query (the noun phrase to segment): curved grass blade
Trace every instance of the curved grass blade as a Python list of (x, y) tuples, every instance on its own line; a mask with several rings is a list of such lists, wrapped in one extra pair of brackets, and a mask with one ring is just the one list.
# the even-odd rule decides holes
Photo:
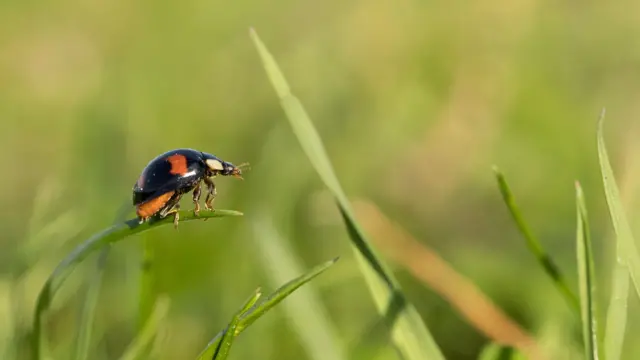
[(603, 108), (598, 123), (597, 140), (599, 160), (605, 194), (614, 231), (616, 235), (616, 261), (614, 267), (612, 282), (613, 286), (609, 306), (607, 313), (605, 339), (605, 355), (607, 360), (616, 360), (620, 359), (626, 326), (627, 314), (627, 306), (629, 287), (629, 275), (633, 281), (636, 291), (640, 296), (640, 260), (633, 235), (622, 204), (615, 178), (609, 159), (604, 140), (603, 129), (605, 112)]
[[(89, 358), (89, 355), (95, 317), (95, 310), (97, 306), (98, 299), (107, 260), (110, 253), (110, 246), (106, 246), (101, 251), (98, 257), (95, 271), (89, 281), (79, 320), (75, 347), (74, 360), (85, 360)], [(127, 199), (121, 206), (113, 222), (115, 224), (125, 221), (128, 214), (131, 210), (130, 201)]]
[(96, 309), (103, 277), (104, 271), (109, 253), (109, 248), (105, 247), (100, 253), (97, 262), (95, 270), (90, 279), (84, 301), (82, 305), (75, 346), (74, 360), (83, 360), (88, 359), (91, 343), (91, 339), (93, 332), (93, 327)]
[[(250, 325), (303, 285), (319, 275), (337, 262), (339, 258), (336, 258), (317, 266), (305, 274), (298, 277), (283, 285), (274, 292), (265, 300), (244, 313), (240, 318), (235, 329), (233, 336), (237, 336)], [(225, 330), (212, 339), (198, 357), (199, 360), (207, 360), (212, 359), (226, 331)]]
[(595, 273), (587, 212), (583, 192), (581, 186), (576, 182), (577, 227), (576, 244), (581, 306), (583, 337), (586, 358), (592, 360), (598, 360), (599, 345), (599, 341), (597, 325), (597, 312), (595, 282)]
[(356, 220), (347, 197), (341, 187), (319, 135), (301, 103), (291, 92), (287, 82), (274, 59), (253, 29), (251, 29), (251, 37), (256, 47), (267, 74), (278, 96), (292, 128), (303, 150), (321, 179), (334, 196), (346, 225), (357, 258), (379, 312), (388, 319), (388, 324), (392, 325), (391, 332), (395, 344), (406, 359), (443, 359), (443, 356), (422, 319), (413, 305), (409, 302), (392, 273), (373, 248)]
[[(49, 306), (56, 292), (71, 273), (74, 266), (86, 258), (93, 252), (115, 242), (120, 241), (129, 236), (155, 228), (173, 223), (172, 216), (162, 219), (139, 224), (137, 218), (114, 225), (94, 235), (78, 246), (60, 262), (43, 286), (38, 295), (34, 316), (31, 338), (32, 344), (32, 358), (40, 360), (41, 356), (41, 330), (42, 316)], [(218, 209), (214, 211), (201, 211), (197, 217), (191, 211), (183, 210), (179, 212), (181, 223), (202, 219), (244, 215), (240, 212)]]
[(547, 274), (552, 280), (554, 284), (577, 316), (580, 316), (580, 303), (577, 297), (568, 284), (567, 280), (562, 274), (559, 268), (542, 246), (538, 239), (534, 235), (524, 220), (515, 202), (515, 199), (509, 187), (503, 174), (495, 165), (493, 168), (502, 197), (513, 218), (518, 228), (525, 239), (528, 247)]
[(270, 295), (254, 310), (246, 314), (243, 318), (238, 329), (243, 329), (250, 325), (272, 308), (303, 285), (319, 275), (333, 265), (340, 259), (337, 257), (318, 266), (317, 266), (307, 273), (283, 285), (276, 291)]
[(236, 335), (237, 328), (242, 316), (248, 312), (257, 302), (261, 296), (261, 290), (258, 288), (252, 297), (248, 299), (240, 310), (235, 314), (225, 330), (224, 330), (222, 338), (212, 358), (214, 360), (224, 360), (227, 358)]
[(157, 333), (162, 321), (166, 316), (168, 312), (170, 304), (170, 300), (166, 297), (159, 297), (156, 302), (155, 306), (145, 324), (142, 328), (138, 336), (129, 346), (119, 360), (133, 360), (140, 359), (153, 341)]

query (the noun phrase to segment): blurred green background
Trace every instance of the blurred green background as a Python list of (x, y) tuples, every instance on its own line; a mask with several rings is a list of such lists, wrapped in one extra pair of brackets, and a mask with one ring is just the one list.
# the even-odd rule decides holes
[[(318, 128), (348, 196), (373, 202), (386, 214), (469, 278), (558, 358), (580, 358), (580, 331), (569, 309), (526, 248), (502, 202), (490, 168), (495, 163), (505, 172), (526, 218), (572, 282), (576, 285), (574, 180), (580, 180), (586, 193), (593, 229), (601, 304), (608, 298), (612, 240), (597, 162), (595, 135), (597, 116), (603, 106), (607, 107), (606, 137), (625, 203), (636, 230), (640, 165), (637, 160), (640, 105), (640, 2), (628, 0), (606, 2), (497, 1), (469, 2), (393, 0), (236, 2), (206, 1), (4, 0), (0, 4), (0, 179), (2, 208), (0, 246), (0, 359), (20, 359), (28, 352), (27, 339), (37, 292), (55, 266), (71, 249), (92, 234), (112, 224), (125, 205), (131, 218), (130, 191), (143, 166), (159, 153), (178, 147), (196, 148), (235, 163), (251, 162), (245, 181), (219, 178), (216, 207), (243, 211), (246, 216), (185, 223), (176, 231), (166, 226), (116, 244), (109, 257), (97, 307), (91, 359), (116, 359), (137, 333), (142, 247), (146, 242), (154, 252), (152, 293), (167, 295), (172, 304), (156, 346), (157, 359), (193, 359), (259, 285), (268, 292), (315, 265), (340, 255), (341, 261), (242, 334), (232, 349), (231, 359), (396, 359), (396, 354), (383, 337), (366, 336), (378, 316), (334, 208), (326, 206), (322, 185), (291, 131), (247, 33), (252, 25), (269, 47)], [(464, 320), (444, 299), (396, 264), (402, 284), (448, 359), (475, 359), (489, 340)], [(68, 359), (76, 337), (78, 315), (95, 266), (95, 256), (81, 265), (56, 299), (45, 326), (53, 359)], [(638, 316), (630, 317), (624, 359), (640, 357)], [(632, 296), (630, 314), (637, 314), (637, 300)], [(186, 196), (182, 208), (193, 206)]]

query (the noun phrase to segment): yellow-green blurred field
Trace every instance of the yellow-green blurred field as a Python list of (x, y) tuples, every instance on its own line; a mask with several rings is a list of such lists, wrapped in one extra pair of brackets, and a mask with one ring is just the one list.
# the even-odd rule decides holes
[[(117, 359), (137, 334), (141, 298), (166, 297), (171, 304), (154, 347), (156, 359), (193, 359), (259, 285), (267, 293), (319, 263), (341, 255), (340, 261), (245, 331), (235, 342), (229, 359), (398, 359), (385, 334), (370, 332), (380, 320), (336, 209), (292, 132), (248, 34), (253, 26), (272, 52), (321, 135), (343, 187), (356, 206), (357, 215), (380, 247), (447, 359), (475, 359), (492, 339), (458, 311), (442, 292), (457, 285), (430, 275), (441, 288), (430, 286), (387, 253), (395, 241), (380, 225), (379, 212), (428, 248), (479, 289), (534, 338), (551, 359), (583, 359), (579, 323), (525, 245), (501, 199), (491, 168), (495, 163), (505, 173), (526, 219), (577, 291), (574, 180), (584, 186), (592, 225), (601, 317), (606, 314), (615, 246), (599, 168), (596, 144), (596, 121), (602, 106), (607, 108), (605, 131), (609, 151), (632, 227), (639, 231), (640, 145), (640, 2), (628, 0), (605, 2), (496, 1), (472, 2), (389, 0), (357, 1), (203, 1), (6, 0), (0, 3), (0, 186), (0, 359), (24, 359), (29, 353), (29, 334), (37, 293), (57, 263), (80, 242), (116, 221), (124, 206), (132, 218), (131, 189), (142, 168), (159, 153), (178, 147), (196, 148), (235, 163), (252, 163), (244, 181), (217, 179), (216, 208), (241, 210), (246, 216), (183, 223), (176, 232), (168, 225), (115, 244), (108, 258), (97, 305), (89, 359)], [(94, 281), (97, 255), (79, 266), (55, 300), (44, 327), (52, 359), (70, 359), (77, 339), (78, 320), (88, 285)], [(631, 288), (623, 360), (640, 357), (638, 298)], [(153, 260), (151, 284), (140, 280), (144, 244)], [(469, 298), (465, 306), (479, 313), (484, 312)], [(190, 196), (184, 197), (181, 207), (191, 209)]]

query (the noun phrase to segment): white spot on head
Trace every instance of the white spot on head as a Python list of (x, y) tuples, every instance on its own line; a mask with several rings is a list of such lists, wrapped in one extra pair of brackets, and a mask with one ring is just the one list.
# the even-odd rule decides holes
[(224, 168), (223, 164), (218, 160), (214, 159), (207, 159), (206, 162), (207, 166), (212, 170), (222, 171)]

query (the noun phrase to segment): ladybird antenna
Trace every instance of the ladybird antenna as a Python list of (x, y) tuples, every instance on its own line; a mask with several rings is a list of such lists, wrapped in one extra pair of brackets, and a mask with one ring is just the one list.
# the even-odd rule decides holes
[(251, 168), (250, 169), (250, 164), (247, 162), (243, 163), (239, 164), (241, 165), (235, 166), (238, 168), (242, 170), (250, 170)]

